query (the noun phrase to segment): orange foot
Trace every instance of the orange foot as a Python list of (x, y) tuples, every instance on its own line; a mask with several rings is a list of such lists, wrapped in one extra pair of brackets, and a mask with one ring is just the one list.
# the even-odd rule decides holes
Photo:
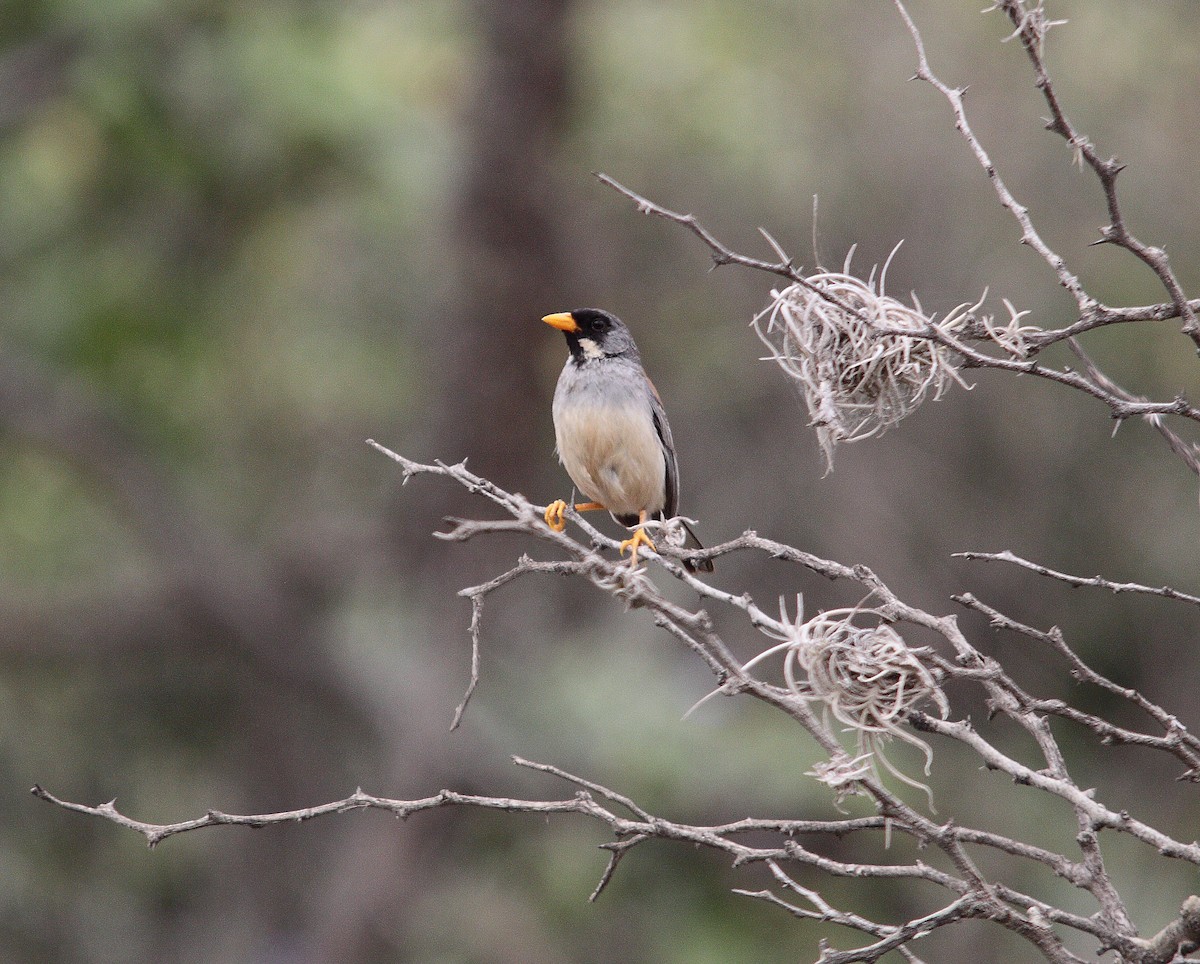
[(565, 512), (567, 508), (567, 504), (564, 500), (558, 499), (547, 506), (544, 515), (544, 519), (547, 525), (553, 530), (557, 532), (563, 531), (566, 525), (565, 516)]
[[(654, 543), (646, 533), (640, 524), (631, 537), (619, 543), (619, 551), (622, 556), (628, 548), (631, 554), (630, 567), (637, 567), (637, 555), (639, 546), (644, 545), (653, 551), (657, 551)], [(645, 522), (645, 513), (641, 513), (641, 523)]]
[[(564, 531), (566, 524), (565, 513), (569, 504), (560, 499), (547, 506), (544, 515), (545, 522), (551, 529), (557, 532)], [(605, 508), (602, 504), (595, 502), (586, 502), (574, 504), (574, 510), (578, 512), (597, 511)]]

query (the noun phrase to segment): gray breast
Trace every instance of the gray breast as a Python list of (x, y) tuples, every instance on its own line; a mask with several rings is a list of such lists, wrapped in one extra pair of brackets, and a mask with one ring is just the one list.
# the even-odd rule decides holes
[(624, 359), (595, 360), (580, 367), (569, 360), (560, 377), (554, 398), (553, 413), (559, 458), (576, 486), (587, 498), (620, 515), (653, 514), (664, 509), (666, 491), (666, 460), (654, 423), (648, 390), (640, 367)]

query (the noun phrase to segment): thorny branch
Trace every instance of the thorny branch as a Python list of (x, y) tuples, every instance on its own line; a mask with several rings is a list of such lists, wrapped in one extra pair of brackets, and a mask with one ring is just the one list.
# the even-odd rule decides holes
[[(919, 61), (915, 78), (924, 80), (941, 93), (950, 104), (958, 130), (989, 177), (1002, 206), (1012, 214), (1022, 231), (1022, 239), (1052, 267), (1060, 284), (1075, 298), (1079, 314), (1079, 321), (1062, 329), (1023, 331), (1019, 343), (1024, 356), (1065, 339), (1084, 363), (1088, 378), (1069, 371), (1051, 374), (1046, 368), (1030, 372), (1079, 389), (1105, 402), (1119, 421), (1137, 414), (1146, 417), (1193, 473), (1200, 477), (1200, 446), (1187, 443), (1162, 420), (1162, 414), (1175, 414), (1199, 422), (1197, 410), (1180, 395), (1171, 403), (1150, 403), (1119, 386), (1086, 357), (1075, 336), (1108, 324), (1178, 317), (1184, 321), (1182, 331), (1200, 347), (1200, 300), (1188, 300), (1162, 248), (1144, 243), (1129, 231), (1120, 206), (1116, 183), (1123, 166), (1116, 158), (1103, 158), (1089, 139), (1074, 126), (1065, 113), (1041, 54), (1047, 31), (1058, 23), (1047, 18), (1043, 0), (997, 0), (989, 10), (1001, 10), (1010, 20), (1034, 69), (1036, 85), (1052, 113), (1046, 129), (1063, 137), (1099, 178), (1108, 207), (1109, 225), (1101, 230), (1101, 243), (1110, 243), (1127, 250), (1152, 269), (1172, 300), (1166, 305), (1113, 309), (1090, 296), (1063, 257), (1049, 247), (1034, 226), (1027, 208), (1014, 197), (967, 119), (962, 90), (945, 84), (931, 69), (921, 34), (902, 0), (893, 0), (913, 39)], [(983, 367), (1009, 367), (976, 352), (973, 356), (960, 351), (966, 363)]]
[[(981, 687), (994, 711), (1017, 723), (1030, 737), (1043, 765), (1025, 764), (965, 719), (945, 718), (909, 708), (888, 729), (885, 704), (870, 718), (885, 735), (917, 740), (916, 732), (965, 744), (990, 768), (1010, 775), (1016, 786), (1042, 792), (1076, 815), (1081, 827), (1077, 855), (1041, 848), (982, 827), (937, 822), (893, 791), (873, 767), (847, 754), (832, 698), (789, 669), (782, 685), (759, 674), (766, 656), (787, 647), (810, 645), (809, 626), (827, 626), (840, 617), (833, 611), (805, 620), (801, 612), (771, 616), (747, 593), (733, 593), (696, 578), (669, 551), (644, 553), (651, 564), (694, 590), (702, 602), (740, 613), (747, 630), (775, 641), (760, 658), (741, 664), (704, 608), (688, 608), (666, 597), (646, 569), (635, 570), (611, 552), (615, 543), (576, 517), (586, 543), (545, 526), (541, 508), (458, 465), (416, 463), (372, 441), (373, 446), (401, 466), (405, 479), (428, 475), (450, 479), (503, 510), (501, 519), (453, 519), (444, 537), (458, 542), (495, 533), (523, 533), (553, 550), (554, 559), (521, 558), (516, 565), (490, 581), (462, 591), (472, 602), (473, 672), (468, 698), (479, 682), (478, 662), (485, 600), (515, 580), (550, 575), (582, 578), (633, 608), (642, 608), (709, 666), (723, 695), (745, 694), (776, 708), (806, 730), (830, 760), (812, 772), (834, 792), (836, 801), (865, 796), (874, 813), (834, 820), (747, 819), (708, 828), (680, 823), (651, 814), (628, 796), (550, 765), (515, 759), (518, 764), (572, 784), (578, 789), (570, 799), (532, 800), (462, 794), (448, 790), (417, 800), (392, 800), (358, 792), (319, 807), (270, 814), (236, 815), (215, 811), (175, 824), (153, 824), (130, 818), (110, 803), (94, 806), (66, 802), (37, 786), (34, 794), (69, 810), (104, 818), (143, 835), (152, 846), (178, 833), (224, 824), (263, 827), (365, 809), (381, 809), (402, 817), (447, 806), (549, 814), (577, 813), (605, 824), (613, 836), (593, 899), (602, 892), (624, 858), (649, 838), (687, 842), (725, 853), (735, 865), (765, 864), (785, 891), (802, 896), (815, 910), (795, 904), (772, 891), (743, 891), (801, 916), (819, 916), (870, 936), (869, 945), (824, 953), (823, 961), (872, 961), (897, 948), (916, 961), (907, 945), (929, 932), (965, 919), (989, 919), (1023, 937), (1049, 961), (1076, 962), (1055, 928), (1086, 934), (1128, 961), (1153, 961), (1152, 941), (1141, 940), (1106, 871), (1100, 843), (1102, 833), (1124, 834), (1168, 857), (1200, 866), (1200, 846), (1173, 838), (1073, 782), (1045, 718), (1058, 714), (1107, 738), (1173, 754), (1194, 768), (1200, 760), (1200, 744), (1178, 721), (1134, 691), (1115, 686), (1090, 669), (1057, 634), (1029, 634), (1067, 657), (1074, 673), (1133, 702), (1166, 731), (1164, 735), (1132, 733), (1026, 692), (964, 636), (952, 615), (936, 616), (903, 602), (870, 568), (827, 560), (749, 532), (696, 554), (708, 558), (737, 553), (756, 553), (823, 578), (849, 580), (861, 586), (869, 599), (848, 617), (861, 621), (869, 611), (890, 634), (888, 652), (901, 645), (929, 680), (951, 680)], [(800, 885), (792, 876), (802, 869), (809, 874), (926, 882), (949, 895), (944, 908), (901, 923), (876, 922), (830, 907), (816, 890)], [(982, 873), (977, 856), (985, 851), (1041, 866), (1093, 897), (1100, 913), (1084, 918)], [(822, 838), (902, 835), (945, 856), (948, 870), (927, 862), (851, 862), (822, 853)], [(886, 670), (866, 664), (868, 649), (821, 685), (844, 673), (860, 699), (865, 683)], [(908, 647), (896, 629), (905, 626), (933, 631), (947, 647), (948, 655)], [(741, 839), (745, 834), (776, 835), (777, 843), (752, 845)], [(885, 672), (903, 672), (904, 662), (892, 659)], [(889, 694), (897, 687), (894, 676), (879, 682)], [(1018, 623), (995, 614), (1006, 628), (1021, 631)], [(882, 758), (882, 743), (865, 754)]]
[(1088, 137), (1076, 129), (1065, 113), (1045, 64), (1042, 53), (1045, 36), (1049, 28), (1058, 24), (1047, 19), (1043, 0), (998, 0), (991, 9), (999, 9), (1009, 18), (1034, 69), (1036, 86), (1041, 92), (1051, 112), (1046, 128), (1062, 137), (1095, 173), (1104, 191), (1110, 222), (1101, 232), (1101, 243), (1110, 243), (1126, 249), (1150, 268), (1170, 295), (1173, 310), (1184, 322), (1182, 331), (1200, 347), (1200, 321), (1197, 316), (1198, 305), (1186, 298), (1163, 249), (1145, 244), (1129, 231), (1119, 203), (1116, 185), (1117, 178), (1125, 166), (1114, 157), (1102, 157)]
[[(1194, 473), (1200, 476), (1200, 445), (1187, 442), (1161, 417), (1162, 413), (1152, 412), (1145, 415), (1146, 420), (1163, 436), (1172, 452), (1182, 459)], [(1103, 373), (1087, 354), (1077, 339), (1073, 337), (1066, 342), (1075, 355), (1080, 359), (1089, 378), (1103, 390), (1132, 404), (1144, 404), (1145, 400), (1134, 395), (1116, 384), (1113, 380)], [(1180, 396), (1175, 400), (1181, 407), (1185, 405), (1184, 399)]]
[[(928, 322), (924, 327), (895, 330), (874, 324), (878, 333), (929, 339), (956, 353), (966, 368), (992, 369), (1041, 378), (1081, 392), (1107, 405), (1113, 418), (1120, 421), (1135, 417), (1147, 418), (1167, 439), (1169, 444), (1195, 474), (1200, 475), (1200, 452), (1166, 427), (1161, 416), (1174, 415), (1200, 424), (1200, 410), (1181, 395), (1169, 401), (1160, 402), (1143, 399), (1122, 388), (1091, 365), (1086, 375), (1068, 368), (1049, 367), (1034, 357), (1039, 349), (1051, 343), (1068, 339), (1075, 329), (1052, 332), (1022, 330), (1022, 350), (998, 355), (976, 348), (939, 325)], [(682, 214), (657, 205), (602, 173), (598, 176), (606, 184), (635, 201), (640, 211), (686, 226), (711, 248), (716, 265), (735, 264), (783, 277), (810, 290), (814, 284), (788, 260), (770, 262), (738, 254), (722, 244), (691, 214)], [(1028, 243), (1062, 271), (1061, 283), (1069, 289), (1079, 283), (1067, 270), (1062, 259), (1041, 242), (1024, 208), (1013, 199), (1004, 204), (1030, 226)], [(997, 343), (995, 328), (982, 320), (963, 332), (972, 338)], [(825, 288), (816, 288), (816, 293), (847, 313), (862, 318), (858, 310), (829, 295)], [(1133, 321), (1137, 309), (1122, 309), (1119, 321)], [(1164, 317), (1162, 305), (1146, 309), (1154, 317)], [(1090, 313), (1101, 309), (1083, 292)], [(947, 89), (961, 109), (961, 93)], [(1112, 321), (1087, 325), (1091, 329)]]
[[(783, 278), (793, 287), (833, 307), (849, 325), (875, 334), (862, 361), (851, 360), (847, 372), (878, 363), (883, 335), (903, 339), (925, 338), (955, 353), (964, 367), (996, 369), (1045, 379), (1086, 394), (1104, 403), (1118, 422), (1137, 416), (1148, 420), (1195, 475), (1200, 476), (1200, 446), (1184, 440), (1163, 416), (1176, 416), (1200, 424), (1200, 409), (1181, 395), (1169, 401), (1153, 401), (1126, 390), (1101, 371), (1084, 353), (1075, 336), (1108, 325), (1182, 318), (1184, 331), (1200, 346), (1200, 299), (1187, 300), (1163, 250), (1144, 243), (1129, 232), (1119, 202), (1115, 180), (1124, 165), (1102, 156), (1066, 116), (1040, 52), (1048, 29), (1056, 24), (1047, 18), (1042, 4), (1019, 0), (999, 0), (992, 6), (1008, 15), (1034, 68), (1035, 82), (1052, 111), (1047, 128), (1065, 138), (1096, 174), (1104, 190), (1110, 223), (1102, 232), (1102, 241), (1127, 249), (1152, 269), (1170, 296), (1170, 303), (1112, 308), (1091, 296), (1061, 254), (1051, 248), (1037, 229), (1027, 207), (1013, 194), (968, 119), (963, 89), (946, 84), (932, 71), (921, 35), (903, 0), (892, 0), (912, 38), (918, 62), (915, 78), (928, 82), (949, 102), (957, 129), (988, 176), (1002, 206), (1009, 211), (1021, 229), (1021, 240), (1051, 266), (1060, 285), (1072, 295), (1078, 308), (1078, 321), (1057, 330), (1018, 324), (1022, 314), (1009, 307), (1013, 317), (1008, 327), (997, 327), (988, 317), (968, 317), (952, 326), (943, 322), (894, 328), (857, 299), (831, 289), (822, 271), (806, 275), (771, 237), (764, 233), (778, 260), (768, 260), (740, 254), (721, 242), (694, 214), (677, 212), (662, 206), (599, 172), (598, 179), (634, 202), (639, 211), (685, 227), (708, 247), (715, 266), (734, 264)], [(841, 432), (841, 420), (831, 409), (826, 395), (839, 379), (826, 377), (807, 396), (811, 415), (830, 460), (829, 424), (834, 424), (844, 439), (853, 431)], [(1046, 366), (1035, 358), (1042, 349), (1065, 340), (1083, 362), (1084, 371)], [(862, 416), (862, 399), (885, 398), (893, 383), (889, 380), (848, 401), (846, 408), (856, 410), (846, 421), (852, 428)], [(786, 352), (776, 352), (775, 360), (804, 386), (796, 359)], [(975, 347), (967, 342), (978, 341), (1003, 350), (1001, 355)], [(892, 407), (881, 424), (904, 416)], [(789, 299), (786, 291), (773, 293), (777, 305)]]
[(1097, 716), (1085, 713), (1060, 700), (1041, 700), (1024, 693), (1013, 681), (1009, 683), (1011, 689), (1031, 711), (1068, 718), (1092, 730), (1106, 743), (1117, 743), (1154, 748), (1172, 754), (1189, 767), (1179, 778), (1200, 782), (1200, 739), (1185, 729), (1177, 718), (1132, 688), (1120, 686), (1089, 667), (1066, 643), (1061, 631), (1057, 627), (1044, 631), (1025, 625), (984, 604), (969, 593), (954, 596), (955, 601), (988, 617), (992, 626), (1018, 633), (1042, 643), (1060, 654), (1071, 668), (1072, 675), (1078, 680), (1092, 684), (1130, 702), (1155, 721), (1163, 731), (1163, 736), (1132, 731), (1115, 725)]
[(1185, 322), (1182, 330), (1200, 346), (1200, 326), (1197, 321), (1200, 300), (1188, 301), (1172, 271), (1165, 250), (1142, 243), (1128, 231), (1119, 203), (1116, 186), (1117, 177), (1124, 167), (1116, 158), (1103, 158), (1088, 138), (1077, 130), (1066, 116), (1041, 53), (1048, 29), (1061, 23), (1047, 19), (1043, 0), (997, 0), (989, 10), (1000, 10), (1010, 19), (1035, 71), (1035, 85), (1041, 92), (1052, 114), (1046, 129), (1061, 136), (1095, 173), (1103, 188), (1111, 224), (1101, 231), (1101, 243), (1111, 243), (1128, 250), (1151, 268), (1171, 297), (1170, 304), (1118, 309), (1113, 309), (1097, 301), (1086, 290), (1061, 256), (1049, 247), (1034, 226), (1028, 210), (1010, 191), (983, 145), (970, 126), (963, 101), (964, 90), (944, 83), (931, 69), (921, 35), (903, 0), (892, 0), (911, 35), (919, 59), (915, 78), (928, 82), (950, 103), (957, 130), (961, 133), (991, 181), (1002, 206), (1009, 211), (1022, 229), (1022, 241), (1036, 251), (1053, 269), (1061, 286), (1073, 296), (1079, 309), (1079, 322), (1063, 330), (1038, 332), (1028, 339), (1030, 345), (1039, 348), (1106, 324), (1179, 317)]
[(1154, 595), (1169, 599), (1177, 600), (1200, 606), (1200, 597), (1179, 591), (1168, 586), (1151, 587), (1133, 583), (1124, 583), (1112, 581), (1099, 576), (1091, 577), (1081, 577), (1060, 572), (1023, 558), (1007, 550), (997, 553), (979, 552), (975, 551), (955, 553), (955, 557), (973, 560), (1009, 562), (1046, 577), (1061, 581), (1073, 587), (1093, 587), (1103, 589), (1115, 594), (1124, 593), (1133, 593)]

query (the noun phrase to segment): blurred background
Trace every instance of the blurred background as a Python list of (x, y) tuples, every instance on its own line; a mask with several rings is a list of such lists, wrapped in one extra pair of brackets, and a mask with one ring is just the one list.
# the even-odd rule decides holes
[[(665, 206), (696, 213), (730, 247), (769, 258), (760, 225), (810, 267), (814, 193), (822, 260), (867, 271), (903, 239), (887, 285), (938, 313), (988, 292), (993, 312), (1005, 297), (1046, 328), (1071, 322), (1074, 305), (1019, 236), (933, 89), (913, 82), (913, 44), (885, 0), (611, 0), (255, 0), (4, 0), (0, 23), (0, 961), (181, 962), (770, 962), (814, 959), (818, 939), (853, 940), (728, 891), (766, 886), (762, 868), (730, 869), (722, 856), (652, 843), (631, 854), (596, 905), (586, 901), (605, 864), (602, 828), (581, 821), (442, 810), (404, 822), (365, 812), (282, 829), (201, 831), (148, 850), (137, 835), (36, 802), (29, 786), (156, 821), (317, 805), (353, 791), (412, 798), (447, 788), (499, 795), (568, 796), (572, 788), (511, 766), (514, 752), (620, 789), (663, 817), (704, 824), (754, 816), (835, 816), (828, 794), (803, 774), (817, 758), (804, 734), (747, 700), (715, 701), (681, 722), (711, 680), (668, 635), (583, 586), (527, 579), (491, 598), (484, 629), (483, 680), (460, 730), (447, 732), (469, 674), (468, 604), (455, 593), (545, 549), (520, 539), (451, 546), (430, 537), (446, 514), (491, 515), (489, 505), (434, 479), (400, 485), (396, 466), (363, 444), (371, 436), (415, 460), (456, 460), (542, 504), (569, 490), (554, 457), (549, 402), (566, 347), (538, 318), (569, 307), (605, 306), (629, 322), (669, 410), (682, 466), (684, 509), (710, 543), (753, 530), (844, 562), (869, 564), (908, 601), (942, 614), (963, 589), (1037, 627), (1057, 624), (1099, 669), (1163, 702), (1194, 728), (1197, 612), (1178, 605), (1069, 589), (1011, 568), (952, 560), (952, 551), (1006, 549), (1064, 570), (1197, 592), (1197, 481), (1145, 425), (1113, 429), (1104, 407), (1034, 380), (980, 373), (879, 440), (841, 448), (829, 476), (797, 398), (747, 325), (769, 301), (770, 278), (711, 265), (697, 239), (636, 209), (589, 174), (601, 170)], [(1047, 56), (1067, 112), (1096, 143), (1130, 164), (1119, 185), (1132, 229), (1170, 252), (1185, 290), (1197, 293), (1200, 11), (1191, 0), (1055, 2)], [(970, 118), (1014, 192), (1096, 297), (1117, 305), (1165, 300), (1150, 274), (1126, 254), (1089, 245), (1107, 218), (1098, 184), (1041, 125), (1045, 110), (1005, 20), (970, 3), (913, 1), (935, 71), (968, 90)], [(1072, 815), (939, 746), (932, 782), (942, 816), (1073, 848)], [(1109, 749), (1063, 726), (1079, 783), (1169, 832), (1194, 835), (1197, 799), (1171, 762)], [(1200, 396), (1193, 346), (1170, 323), (1097, 332), (1086, 342), (1107, 372), (1137, 393)], [(1113, 839), (1114, 873), (1144, 934), (1163, 926), (1194, 887), (1194, 873)], [(1053, 656), (961, 614), (974, 641), (1042, 695), (1072, 698), (1134, 726), (1144, 722), (1073, 683)], [(758, 558), (722, 559), (714, 579), (771, 607), (802, 592), (808, 611), (857, 602), (856, 591)], [(834, 903), (895, 922), (935, 908), (939, 895), (916, 888), (865, 888), (800, 874)], [(928, 939), (928, 960), (1014, 961), (1030, 955), (981, 923)], [(987, 858), (983, 867), (1023, 889), (1058, 898), (1055, 882)], [(767, 642), (718, 613), (736, 652), (751, 656)], [(824, 845), (844, 860), (878, 855), (877, 840)]]

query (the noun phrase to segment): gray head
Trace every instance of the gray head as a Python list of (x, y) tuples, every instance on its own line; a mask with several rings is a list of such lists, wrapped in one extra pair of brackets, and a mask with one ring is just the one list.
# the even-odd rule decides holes
[(601, 358), (624, 358), (639, 361), (639, 353), (629, 330), (618, 318), (610, 313), (599, 309), (585, 308), (546, 316), (541, 320), (564, 332), (572, 358), (579, 365)]

